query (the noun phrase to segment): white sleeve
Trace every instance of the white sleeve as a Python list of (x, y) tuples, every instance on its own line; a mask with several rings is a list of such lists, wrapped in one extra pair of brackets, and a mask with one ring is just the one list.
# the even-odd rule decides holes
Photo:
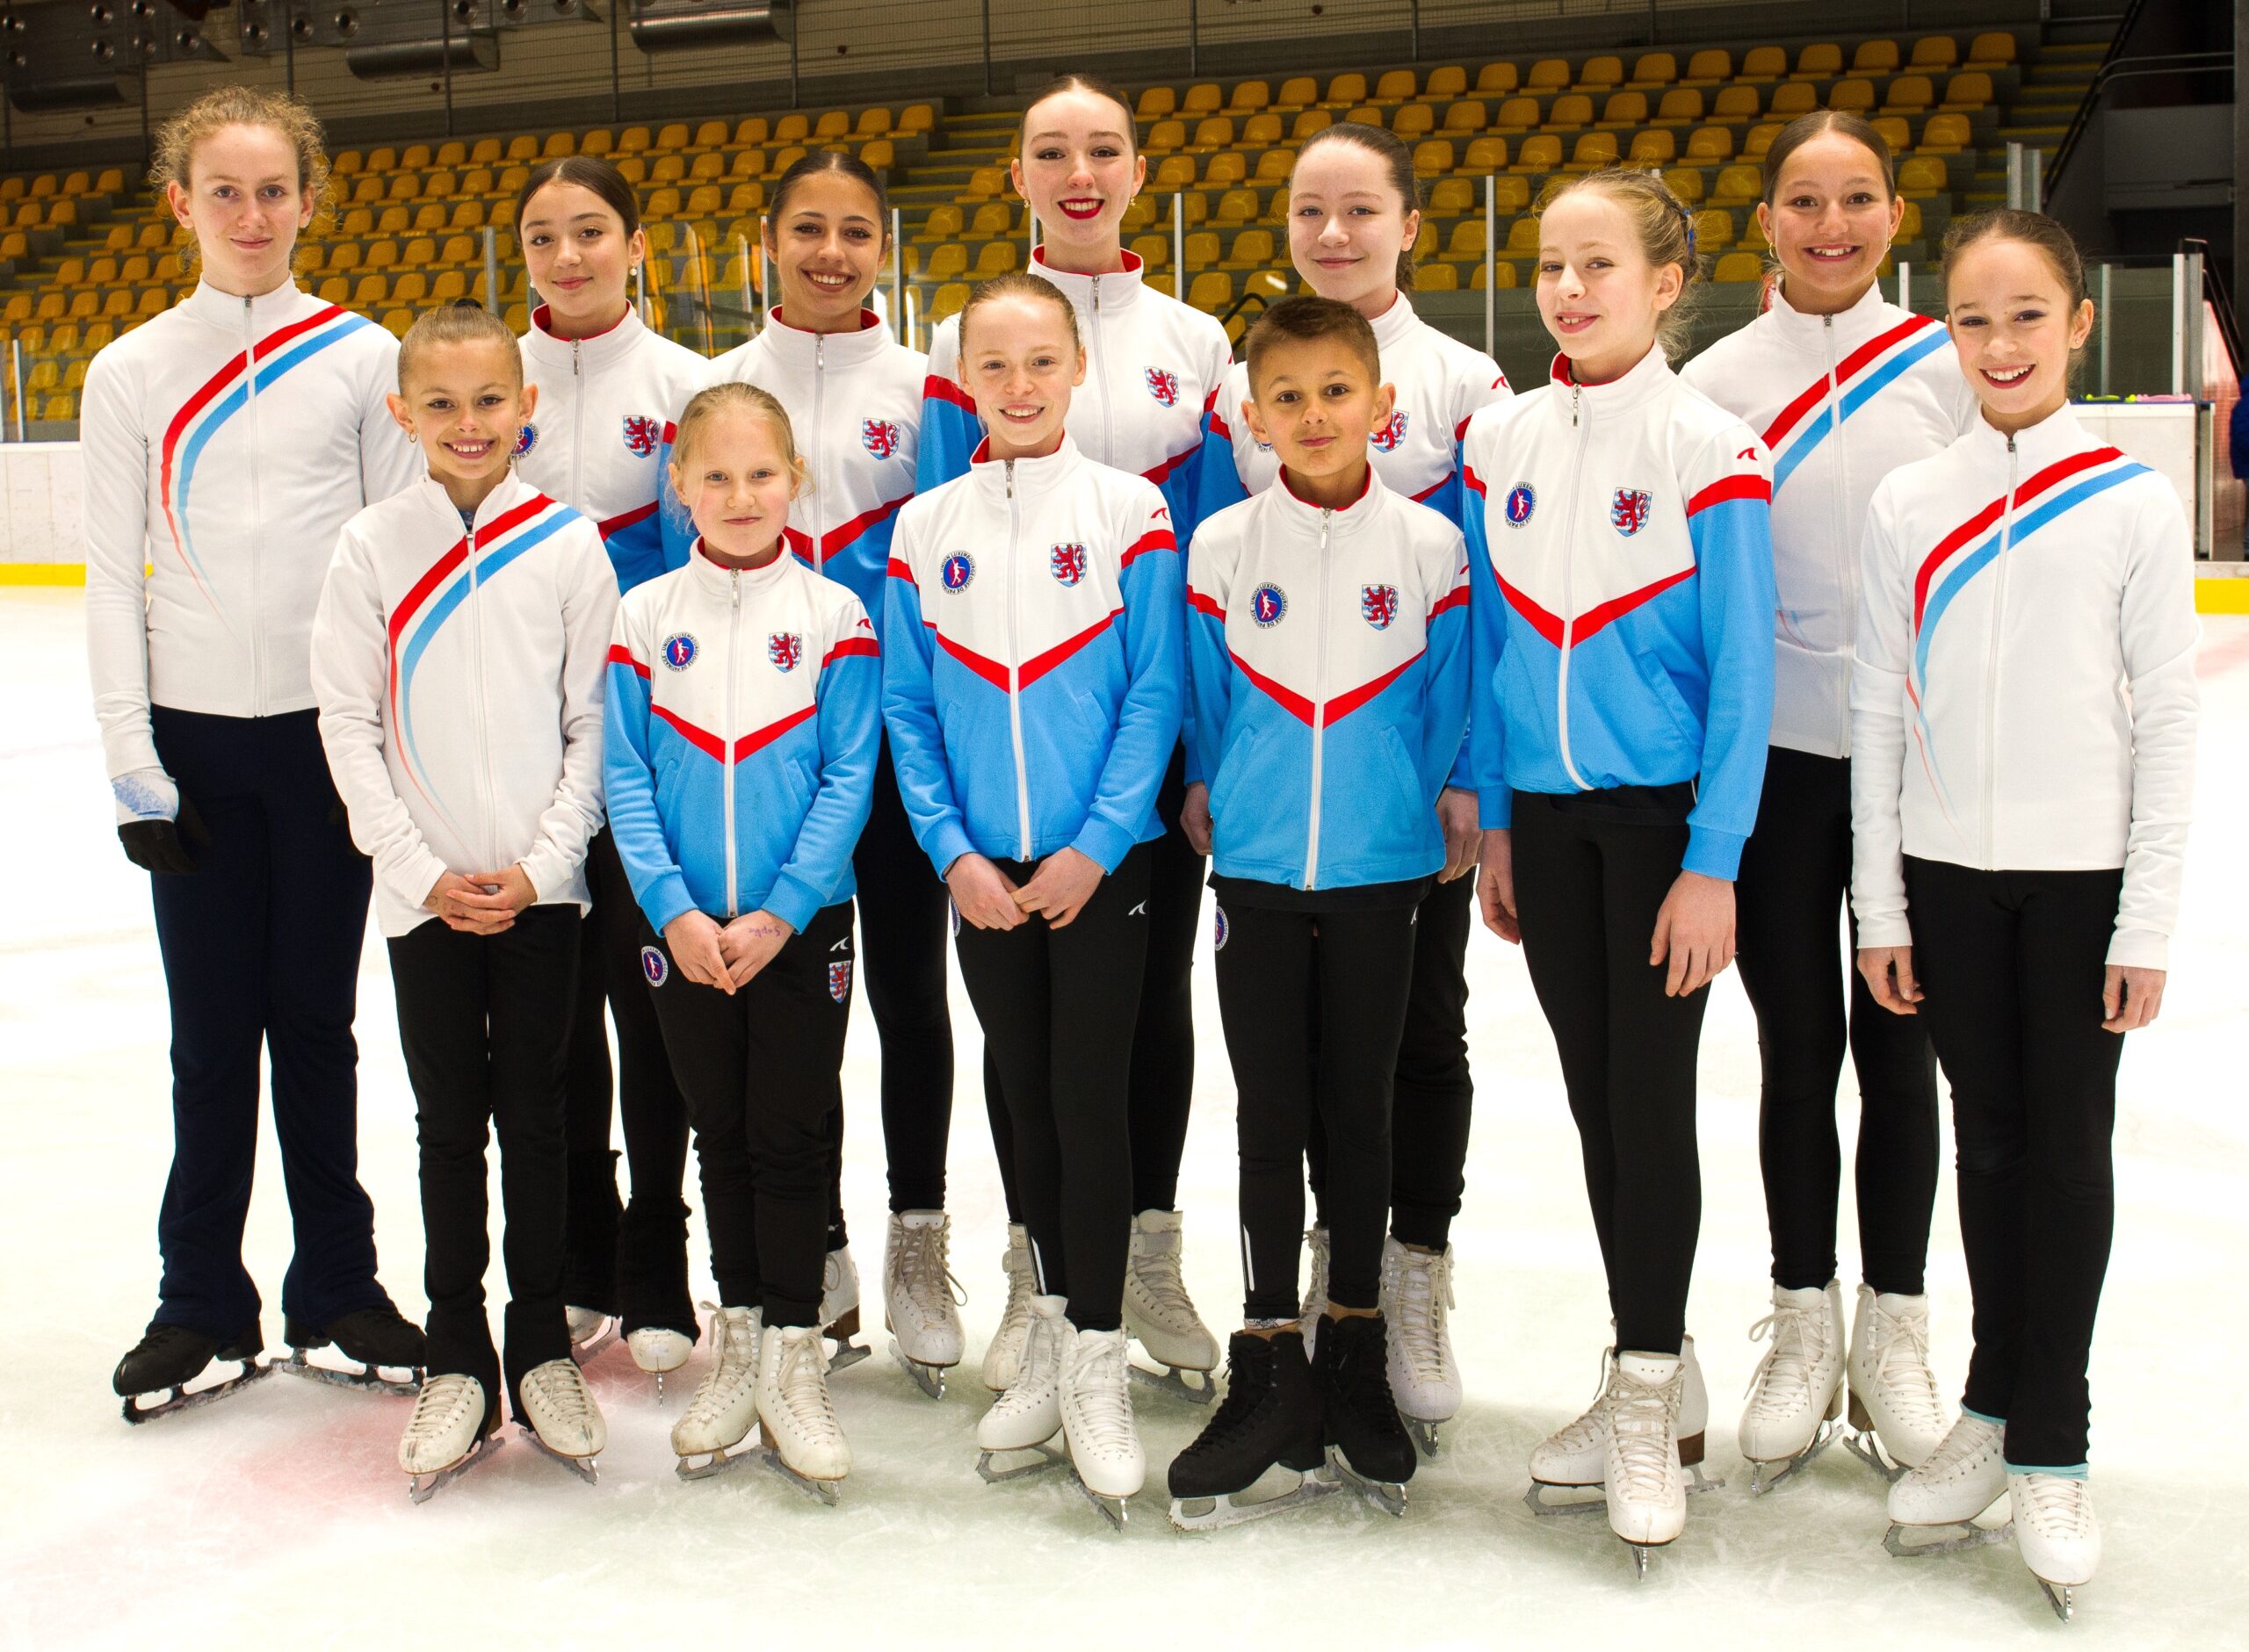
[(371, 352), (372, 364), (362, 393), (360, 417), (361, 482), (363, 503), (372, 504), (387, 500), (420, 480), (426, 472), (426, 462), (416, 442), (402, 430), (388, 409), (387, 396), (396, 390), (396, 346), (388, 350)]
[(2166, 970), (2168, 938), (2175, 928), (2182, 887), (2186, 841), (2193, 802), (2195, 752), (2199, 700), (2195, 663), (2200, 628), (2194, 613), (2191, 537), (2177, 497), (2166, 485), (2152, 488), (2128, 552), (2120, 604), (2120, 640), (2131, 711), (2133, 763), (2130, 819), (2118, 916), (2107, 963)]
[(394, 786), (385, 758), (384, 709), (387, 660), (386, 619), (369, 551), (352, 525), (342, 530), (314, 617), (310, 675), (319, 711), (318, 727), (333, 780), (347, 808), (353, 842), (372, 859), (374, 876), (409, 906), (418, 911), (448, 868), (430, 848)]
[(139, 770), (161, 768), (150, 726), (146, 574), (148, 547), (148, 444), (141, 425), (144, 400), (111, 351), (94, 358), (85, 378), (81, 429), (87, 562), (85, 610), (90, 675), (108, 775), (113, 782)]
[(604, 819), (603, 754), (607, 658), (620, 602), (612, 566), (591, 523), (578, 523), (568, 531), (570, 547), (558, 573), (565, 641), (561, 717), (564, 747), (561, 776), (553, 803), (541, 813), (533, 846), (520, 862), (540, 901), (553, 898), (582, 866)]
[(1871, 501), (1862, 550), (1862, 590), (1851, 682), (1852, 904), (1861, 948), (1910, 945), (1902, 849), (1901, 793), (1904, 776), (1906, 684), (1910, 645), (1908, 590), (1895, 543), (1891, 480), (1884, 480)]

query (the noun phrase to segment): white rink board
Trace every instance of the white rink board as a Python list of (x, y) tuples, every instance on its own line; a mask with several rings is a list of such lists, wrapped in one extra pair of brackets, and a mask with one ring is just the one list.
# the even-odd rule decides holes
[[(1470, 954), (1479, 1114), (1458, 1252), (1457, 1343), (1469, 1402), (1397, 1522), (1338, 1498), (1266, 1524), (1190, 1539), (1166, 1526), (1160, 1475), (1207, 1413), (1161, 1396), (1136, 1400), (1152, 1476), (1121, 1539), (1060, 1484), (986, 1487), (973, 1474), (977, 1363), (997, 1311), (1004, 1231), (976, 1078), (980, 1048), (962, 997), (952, 1169), (956, 1271), (970, 1293), (968, 1360), (944, 1403), (927, 1402), (883, 1356), (879, 1306), (867, 1314), (877, 1357), (834, 1380), (857, 1465), (839, 1508), (828, 1511), (763, 1472), (679, 1483), (665, 1435), (707, 1359), (698, 1349), (663, 1410), (619, 1347), (590, 1370), (612, 1434), (594, 1488), (517, 1444), (415, 1509), (394, 1456), (410, 1403), (277, 1378), (222, 1403), (131, 1430), (119, 1418), (108, 1376), (154, 1306), (154, 1220), (169, 1155), (165, 1009), (144, 884), (118, 854), (84, 681), (79, 593), (0, 592), (0, 852), (15, 870), (0, 922), (0, 1317), (20, 1338), (0, 1368), (9, 1466), (0, 1511), (0, 1647), (203, 1646), (602, 1648), (750, 1643), (788, 1631), (798, 1646), (1234, 1648), (1473, 1645), (1869, 1648), (2210, 1648), (2244, 1643), (2238, 1447), (2199, 1447), (2193, 1430), (2239, 1418), (2249, 1345), (2238, 1308), (2249, 1240), (2249, 1123), (2239, 1107), (2249, 1006), (2249, 891), (2238, 848), (2249, 812), (2249, 617), (2206, 620), (2204, 760), (2185, 920), (2163, 1022), (2127, 1053), (2118, 1133), (2120, 1230), (2094, 1359), (2094, 1478), (2108, 1556), (2064, 1632), (2009, 1546), (1912, 1564), (1885, 1555), (1880, 1483), (1839, 1449), (1767, 1499), (1751, 1500), (1732, 1434), (1765, 1299), (1767, 1242), (1755, 1155), (1757, 1057), (1746, 1006), (1731, 977), (1717, 988), (1703, 1044), (1703, 1228), (1690, 1317), (1712, 1390), (1711, 1468), (1733, 1483), (1691, 1503), (1687, 1533), (1640, 1583), (1599, 1517), (1537, 1521), (1522, 1504), (1527, 1451), (1592, 1394), (1607, 1314), (1553, 1049), (1515, 953), (1479, 931)], [(362, 1173), (376, 1203), (384, 1280), (409, 1314), (423, 1312), (412, 1122), (381, 948), (370, 940), (361, 999)], [(1198, 968), (1199, 1093), (1183, 1184), (1189, 1286), (1221, 1335), (1239, 1313), (1231, 1090), (1205, 954)], [(849, 1047), (846, 1191), (864, 1280), (878, 1289), (884, 1202), (874, 1040), (861, 1014)], [(1968, 1316), (1947, 1151), (1931, 1271), (1937, 1369), (1949, 1396), (1963, 1374)], [(287, 1218), (268, 1127), (247, 1248), (277, 1340)], [(698, 1219), (694, 1277), (709, 1291)]]

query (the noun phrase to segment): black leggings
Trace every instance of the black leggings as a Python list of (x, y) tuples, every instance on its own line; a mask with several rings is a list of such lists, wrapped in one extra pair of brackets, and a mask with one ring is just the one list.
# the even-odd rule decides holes
[(1840, 966), (1848, 988), (1838, 992), (1838, 920), (1851, 873), (1850, 762), (1775, 747), (1770, 748), (1756, 829), (1742, 855), (1737, 888), (1739, 962), (1743, 986), (1757, 1015), (1762, 1074), (1760, 1146), (1776, 1285), (1790, 1289), (1819, 1288), (1838, 1275), (1836, 1227), (1841, 1160), (1836, 1122), (1836, 1093), (1847, 1043), (1855, 1068), (1860, 1102), (1855, 1172), (1862, 1280), (1878, 1293), (1920, 1294), (1938, 1177), (1939, 1123), (1934, 1057), (1922, 1023), (1881, 1009), (1847, 954)]
[(474, 1376), (497, 1405), (502, 1361), (494, 1351), (483, 1293), (488, 1260), (488, 1128), (498, 1136), (508, 1302), (504, 1315), (505, 1372), (511, 1410), (521, 1420), (520, 1382), (529, 1370), (569, 1353), (563, 1293), (565, 1060), (579, 958), (578, 913), (569, 905), (537, 905), (522, 912), (509, 928), (489, 937), (465, 934), (433, 919), (388, 941), (401, 1047), (416, 1101), (425, 1253), (429, 1371)]
[(1678, 1353), (1700, 1220), (1696, 1064), (1707, 989), (1678, 998), (1665, 995), (1666, 968), (1647, 962), (1657, 914), (1682, 867), (1692, 791), (1683, 784), (1558, 795), (1515, 792), (1512, 862), (1525, 957), (1535, 991), (1555, 1035), (1572, 1110), (1580, 1134), (1585, 1173), (1621, 1350)]
[[(689, 1208), (682, 1198), (689, 1131), (687, 1112), (669, 1062), (640, 956), (645, 922), (611, 836), (605, 829), (592, 840), (586, 866), (594, 908), (581, 922), (581, 952), (568, 1071), (568, 1200), (565, 1296), (571, 1304), (620, 1315), (625, 1331), (665, 1327), (694, 1339), (698, 1331), (686, 1264)], [(630, 1207), (619, 1207), (610, 1131), (613, 1071), (604, 1005), (617, 1028), (615, 1090), (631, 1180)]]
[(730, 996), (680, 974), (664, 942), (644, 927), (642, 939), (665, 956), (665, 979), (651, 992), (671, 1061), (691, 1112), (716, 1281), (726, 1307), (761, 1306), (768, 1326), (816, 1325), (833, 1187), (833, 1116), (842, 1107), (840, 1078), (854, 969), (851, 901), (824, 907), (747, 985)]
[[(947, 891), (915, 841), (900, 798), (886, 740), (875, 771), (871, 814), (854, 855), (864, 995), (877, 1028), (882, 1051), (880, 1107), (887, 1161), (891, 1211), (942, 1208), (944, 1205), (954, 1062), (946, 979)], [(834, 1244), (842, 1242), (840, 1181), (835, 1192)], [(839, 1176), (841, 1119), (837, 1114)]]
[[(956, 941), (963, 977), (996, 1068), (1010, 1126), (1002, 1151), (1013, 1156), (1016, 1184), (1043, 1292), (1068, 1297), (1070, 1322), (1081, 1330), (1113, 1331), (1121, 1326), (1121, 1300), (1132, 1209), (1127, 1067), (1147, 944), (1148, 845), (1137, 846), (1102, 883), (1074, 922), (1057, 930), (1038, 917), (1004, 932), (961, 924)], [(1028, 882), (1036, 868), (1019, 861), (994, 862), (1018, 885)]]
[(1922, 1014), (1948, 1077), (1953, 1100), (1960, 1224), (1973, 1299), (1974, 1347), (1963, 1405), (2006, 1422), (2006, 1459), (2014, 1467), (2072, 1467), (2088, 1460), (2090, 1345), (2115, 1219), (2112, 1144), (2122, 1037), (2101, 1028), (2105, 963), (2120, 901), (2122, 870), (1987, 872), (1908, 857), (1905, 869)]
[[(1433, 885), (1413, 927), (1412, 978), (1396, 1067), (1392, 1118), (1391, 1232), (1401, 1243), (1442, 1252), (1449, 1244), (1450, 1223), (1460, 1211), (1474, 1094), (1467, 1054), (1465, 952), (1474, 910), (1474, 876)], [(1306, 1154), (1317, 1219), (1325, 1226), (1329, 1148), (1321, 1117), (1316, 1111), (1311, 1120)]]
[(1230, 1060), (1235, 1078), (1246, 1319), (1285, 1319), (1296, 1316), (1305, 1199), (1303, 1167), (1308, 1123), (1316, 1117), (1335, 1151), (1327, 1194), (1331, 1243), (1328, 1299), (1341, 1307), (1378, 1307), (1381, 1259), (1392, 1180), (1391, 1101), (1415, 947), (1415, 910), (1276, 910), (1223, 902), (1216, 982)]

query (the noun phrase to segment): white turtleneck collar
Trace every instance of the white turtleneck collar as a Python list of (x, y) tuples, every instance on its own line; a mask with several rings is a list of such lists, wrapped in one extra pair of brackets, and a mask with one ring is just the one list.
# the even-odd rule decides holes
[(1361, 491), (1352, 501), (1341, 507), (1325, 507), (1305, 499), (1294, 490), (1285, 465), (1280, 468), (1276, 486), (1266, 490), (1263, 496), (1271, 501), (1270, 508), (1293, 530), (1316, 535), (1325, 523), (1331, 539), (1356, 533), (1377, 517), (1387, 490), (1372, 463), (1369, 463)]
[(726, 599), (737, 588), (745, 595), (770, 589), (789, 576), (792, 557), (784, 545), (771, 560), (760, 567), (738, 569), (723, 566), (712, 560), (698, 534), (691, 551), (688, 565), (698, 588)]
[(1870, 286), (1850, 307), (1828, 316), (1800, 311), (1789, 303), (1784, 280), (1773, 292), (1769, 307), (1757, 321), (1757, 326), (1796, 350), (1824, 355), (1827, 346), (1823, 335), (1832, 331), (1839, 346), (1846, 349), (1876, 335), (1888, 323), (1892, 308), (1883, 297), (1878, 284)]
[(1045, 262), (1044, 246), (1032, 250), (1030, 272), (1060, 289), (1079, 312), (1090, 312), (1097, 305), (1103, 310), (1117, 309), (1135, 300), (1143, 289), (1144, 261), (1128, 250), (1122, 253), (1122, 269), (1097, 275), (1085, 275), (1053, 269)]
[[(2043, 420), (2014, 434), (2014, 467), (2020, 478), (2027, 478), (2039, 469), (2094, 445), (2067, 402)], [(1979, 415), (1968, 435), (1979, 460), (2002, 471), (2008, 465), (2008, 436)]]
[(242, 327), (246, 313), (253, 330), (262, 330), (290, 317), (303, 307), (309, 298), (292, 279), (266, 293), (250, 296), (226, 292), (203, 279), (177, 307), (208, 323), (235, 330)]
[(875, 359), (893, 345), (892, 335), (873, 310), (861, 309), (862, 328), (851, 332), (817, 333), (791, 326), (786, 319), (785, 307), (776, 307), (770, 315), (768, 325), (761, 335), (766, 349), (777, 362), (809, 372), (816, 365), (829, 368), (850, 368)]
[(600, 370), (624, 359), (639, 346), (646, 330), (638, 314), (629, 304), (619, 321), (602, 333), (574, 341), (559, 338), (549, 330), (549, 310), (544, 304), (532, 310), (523, 342), (524, 350), (534, 361), (567, 372), (575, 362), (584, 370)]
[(1556, 393), (1551, 399), (1558, 416), (1567, 421), (1574, 410), (1585, 416), (1604, 416), (1623, 413), (1645, 404), (1676, 381), (1660, 343), (1652, 344), (1638, 363), (1616, 379), (1600, 385), (1580, 386), (1574, 379), (1570, 358), (1558, 352), (1549, 371)]
[(1017, 458), (1010, 462), (991, 458), (988, 436), (980, 441), (972, 458), (969, 473), (973, 486), (993, 501), (1004, 501), (1011, 481), (1016, 498), (1042, 494), (1056, 487), (1076, 471), (1082, 459), (1080, 450), (1066, 430), (1054, 453), (1035, 458)]

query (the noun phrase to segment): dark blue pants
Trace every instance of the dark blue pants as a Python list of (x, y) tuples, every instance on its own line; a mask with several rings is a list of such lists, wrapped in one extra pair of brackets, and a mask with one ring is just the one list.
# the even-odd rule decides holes
[(152, 724), (160, 759), (210, 831), (192, 875), (152, 876), (152, 892), (170, 1012), (175, 1153), (157, 1227), (163, 1266), (155, 1324), (180, 1324), (215, 1337), (233, 1337), (257, 1321), (262, 1302), (240, 1253), (253, 1179), (262, 1047), (270, 1064), (273, 1111), (296, 1243), (281, 1292), (284, 1312), (316, 1328), (388, 1300), (377, 1280), (371, 1202), (357, 1179), (355, 991), (371, 884), (370, 864), (352, 846), (310, 711), (250, 720), (156, 709)]

